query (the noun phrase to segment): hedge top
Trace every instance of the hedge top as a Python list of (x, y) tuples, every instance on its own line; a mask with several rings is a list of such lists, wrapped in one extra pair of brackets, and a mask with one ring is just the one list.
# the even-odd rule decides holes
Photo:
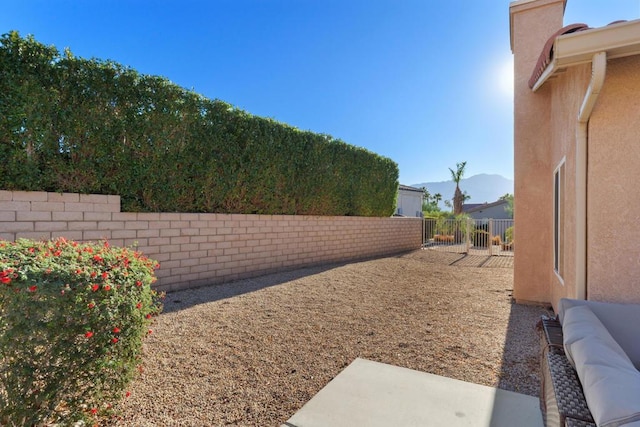
[(393, 214), (398, 183), (398, 166), (392, 160), (347, 144), (328, 135), (302, 131), (276, 121), (251, 115), (219, 100), (211, 100), (180, 87), (159, 76), (144, 75), (112, 61), (76, 58), (67, 49), (62, 55), (54, 46), (46, 46), (29, 37), (23, 38), (15, 31), (0, 37), (0, 159), (0, 189), (31, 190), (121, 195), (123, 211), (207, 212), (328, 215), (386, 216)]

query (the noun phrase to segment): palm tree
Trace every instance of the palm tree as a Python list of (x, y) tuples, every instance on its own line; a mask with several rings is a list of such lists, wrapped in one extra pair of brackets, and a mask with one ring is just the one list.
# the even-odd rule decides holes
[(466, 165), (466, 160), (465, 162), (457, 163), (455, 171), (449, 168), (452, 176), (452, 180), (456, 183), (456, 187), (453, 198), (453, 214), (457, 215), (462, 213), (462, 208), (465, 198), (465, 196), (459, 188), (459, 184), (464, 174), (464, 170)]
[(440, 193), (436, 193), (433, 197), (437, 205), (442, 199), (442, 195)]
[(431, 198), (431, 195), (427, 188), (423, 186), (421, 189), (423, 193), (423, 200), (428, 202)]

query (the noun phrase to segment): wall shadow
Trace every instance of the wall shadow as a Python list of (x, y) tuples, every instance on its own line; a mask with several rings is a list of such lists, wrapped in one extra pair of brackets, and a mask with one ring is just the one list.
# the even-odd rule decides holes
[(299, 268), (294, 270), (285, 270), (251, 278), (217, 284), (205, 285), (194, 288), (167, 292), (164, 301), (164, 307), (162, 313), (170, 313), (186, 309), (200, 304), (212, 302), (235, 297), (244, 294), (249, 293), (321, 273), (344, 265), (347, 263), (335, 263), (323, 265)]
[(218, 284), (205, 285), (189, 289), (172, 291), (168, 291), (163, 302), (164, 306), (162, 313), (171, 313), (186, 309), (201, 304), (235, 297), (240, 295), (283, 284), (295, 280), (314, 275), (356, 262), (365, 262), (370, 260), (403, 256), (410, 252), (404, 252), (382, 256), (367, 257), (360, 259), (302, 267), (295, 267), (264, 275)]

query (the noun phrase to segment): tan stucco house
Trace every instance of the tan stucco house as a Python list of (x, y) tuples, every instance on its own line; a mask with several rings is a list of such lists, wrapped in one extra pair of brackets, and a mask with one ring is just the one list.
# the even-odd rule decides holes
[(640, 20), (613, 23), (599, 28), (562, 23), (566, 0), (521, 0), (510, 3), (510, 27), (511, 47), (514, 57), (514, 117), (515, 219), (518, 244), (514, 262), (514, 296), (518, 302), (551, 303), (556, 307), (561, 297), (607, 301), (640, 303)]

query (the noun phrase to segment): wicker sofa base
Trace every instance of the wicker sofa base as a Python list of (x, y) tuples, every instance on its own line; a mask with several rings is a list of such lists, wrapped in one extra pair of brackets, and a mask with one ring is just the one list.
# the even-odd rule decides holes
[(541, 331), (541, 388), (540, 405), (546, 427), (596, 427), (586, 402), (580, 382), (574, 369), (566, 357), (563, 346), (562, 327), (557, 319), (544, 316), (540, 321)]

